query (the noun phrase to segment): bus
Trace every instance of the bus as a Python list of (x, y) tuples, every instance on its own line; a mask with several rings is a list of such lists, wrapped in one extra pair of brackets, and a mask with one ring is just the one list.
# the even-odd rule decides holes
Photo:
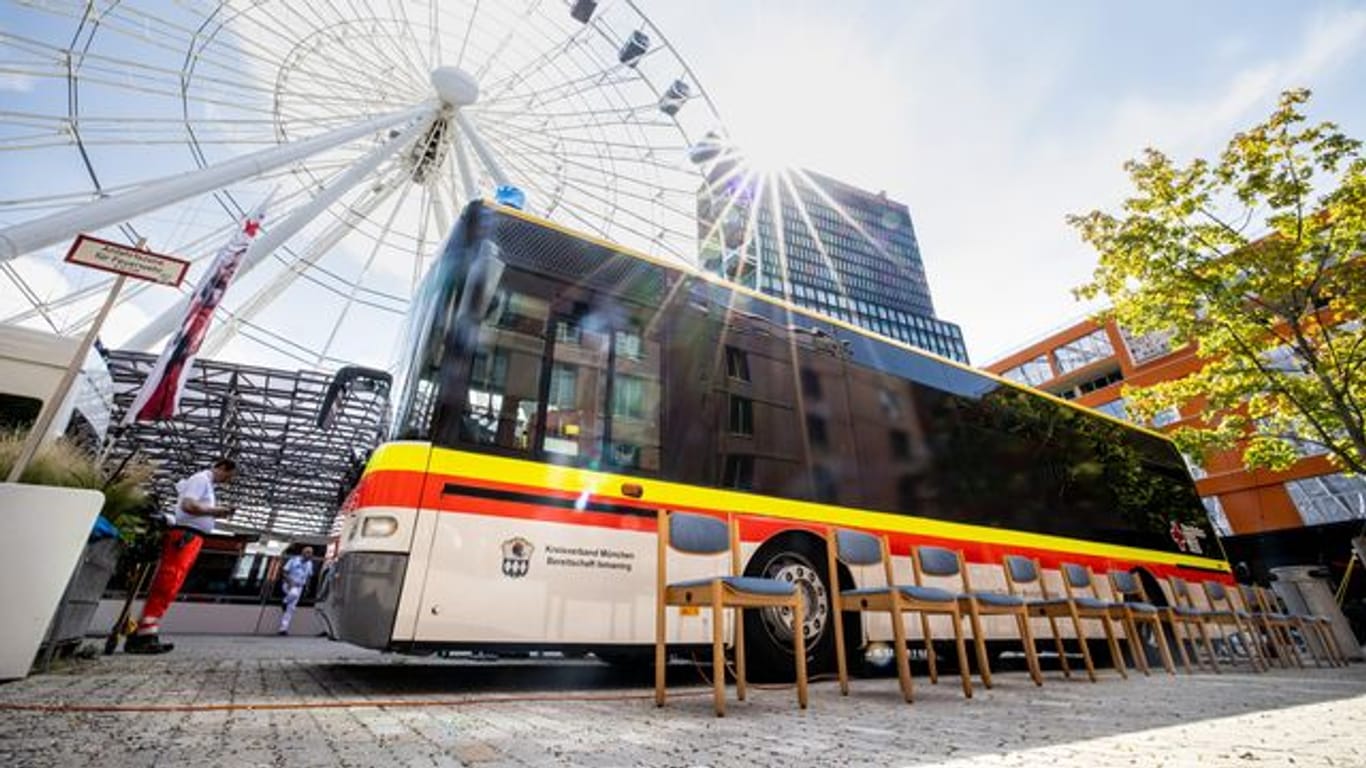
[[(390, 439), (375, 449), (340, 514), (320, 603), (331, 637), (369, 648), (417, 654), (441, 650), (593, 652), (609, 661), (635, 658), (654, 641), (657, 509), (735, 516), (746, 574), (798, 583), (807, 605), (802, 628), (815, 670), (833, 664), (833, 633), (823, 534), (833, 525), (889, 534), (899, 576), (910, 582), (909, 547), (923, 542), (963, 550), (977, 589), (1004, 588), (1003, 554), (1035, 555), (1053, 575), (1062, 561), (1137, 572), (1155, 601), (1163, 601), (1159, 578), (1230, 579), (1183, 459), (1165, 437), (701, 272), (648, 257), (512, 209), (478, 201), (467, 206), (412, 301), (393, 379)], [(791, 668), (792, 616), (777, 610), (747, 610), (745, 630), (751, 675), (774, 677)], [(671, 608), (670, 644), (709, 643), (710, 613)], [(853, 647), (892, 640), (889, 620), (850, 613), (845, 619)], [(725, 567), (695, 556), (669, 563), (670, 578), (714, 576)], [(871, 570), (839, 574), (842, 588), (879, 579)], [(986, 627), (991, 638), (1015, 638), (1013, 620)]]

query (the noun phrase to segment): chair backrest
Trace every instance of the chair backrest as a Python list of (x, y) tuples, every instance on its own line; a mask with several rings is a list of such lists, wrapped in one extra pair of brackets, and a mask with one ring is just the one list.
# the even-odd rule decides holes
[(863, 532), (844, 529), (835, 529), (834, 533), (837, 555), (840, 561), (848, 565), (857, 566), (865, 566), (879, 564), (883, 558), (882, 540), (877, 536)]
[(1060, 572), (1066, 593), (1070, 595), (1073, 589), (1079, 590), (1094, 591), (1090, 570), (1083, 566), (1072, 563), (1061, 563)]
[(961, 589), (966, 593), (972, 590), (962, 559), (961, 552), (942, 547), (927, 545), (921, 545), (914, 548), (913, 566), (916, 585), (922, 585), (926, 576), (940, 578), (958, 576)]
[(1008, 591), (1011, 595), (1028, 594), (1027, 585), (1037, 584), (1039, 596), (1046, 599), (1051, 597), (1046, 581), (1043, 576), (1039, 563), (1037, 559), (1018, 555), (1006, 555), (1002, 558)]
[(1193, 608), (1194, 606), (1188, 583), (1183, 578), (1173, 575), (1168, 578), (1168, 582), (1172, 592), (1174, 605), (1181, 607)]
[(1221, 602), (1226, 609), (1232, 610), (1236, 610), (1237, 606), (1233, 601), (1232, 597), (1222, 583), (1211, 581), (1206, 581), (1201, 583), (1205, 592), (1206, 598), (1211, 608), (1216, 608)]
[(687, 513), (667, 512), (669, 528), (668, 542), (671, 547), (685, 553), (696, 554), (718, 554), (730, 550), (730, 533), (728, 523), (712, 517)]
[(1140, 580), (1132, 572), (1120, 570), (1110, 570), (1109, 575), (1112, 587), (1119, 596), (1135, 596), (1141, 599), (1147, 599)]

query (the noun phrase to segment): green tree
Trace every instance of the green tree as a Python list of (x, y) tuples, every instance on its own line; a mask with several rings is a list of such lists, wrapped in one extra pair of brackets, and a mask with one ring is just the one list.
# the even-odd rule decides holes
[(1196, 457), (1233, 447), (1246, 438), (1241, 455), (1246, 466), (1284, 469), (1296, 461), (1304, 447), (1324, 451), (1337, 466), (1351, 473), (1366, 474), (1366, 327), (1366, 258), (1366, 164), (1360, 141), (1347, 137), (1331, 121), (1309, 126), (1301, 109), (1311, 96), (1307, 90), (1286, 91), (1268, 120), (1234, 136), (1216, 163), (1197, 158), (1184, 167), (1153, 148), (1125, 165), (1134, 189), (1118, 215), (1097, 210), (1067, 220), (1101, 256), (1092, 281), (1075, 290), (1079, 298), (1107, 297), (1113, 317), (1131, 334), (1168, 332), (1195, 345), (1200, 368), (1186, 377), (1124, 392), (1132, 411), (1147, 419), (1162, 409), (1204, 399), (1201, 419), (1172, 433), (1179, 447)]

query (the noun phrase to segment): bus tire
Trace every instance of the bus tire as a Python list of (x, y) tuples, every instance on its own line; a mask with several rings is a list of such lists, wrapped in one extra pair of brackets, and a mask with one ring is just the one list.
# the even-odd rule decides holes
[[(812, 676), (834, 672), (835, 666), (834, 630), (830, 622), (833, 606), (827, 572), (825, 546), (822, 539), (806, 532), (786, 532), (768, 541), (750, 559), (745, 571), (746, 576), (772, 578), (796, 584), (805, 597), (804, 616), (808, 673)], [(747, 677), (758, 682), (777, 682), (794, 680), (795, 672), (792, 650), (791, 610), (751, 609), (745, 611), (745, 628)], [(852, 655), (862, 644), (859, 614), (850, 612), (844, 616), (846, 644)], [(840, 573), (842, 583), (849, 577)], [(851, 589), (852, 579), (843, 587)]]

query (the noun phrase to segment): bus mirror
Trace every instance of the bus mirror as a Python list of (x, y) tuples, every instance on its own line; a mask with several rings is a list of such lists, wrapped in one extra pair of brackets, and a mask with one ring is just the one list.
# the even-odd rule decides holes
[(456, 339), (461, 347), (469, 334), (473, 333), (476, 326), (485, 320), (496, 307), (497, 289), (501, 281), (506, 264), (499, 256), (497, 246), (486, 240), (480, 247), (480, 251), (469, 267), (452, 327), (457, 333)]
[(359, 366), (346, 366), (338, 371), (330, 383), (321, 405), (317, 421), (318, 429), (329, 430), (336, 422), (340, 414), (351, 400), (362, 395), (369, 395), (377, 399), (387, 399), (392, 380), (391, 376), (388, 372)]

